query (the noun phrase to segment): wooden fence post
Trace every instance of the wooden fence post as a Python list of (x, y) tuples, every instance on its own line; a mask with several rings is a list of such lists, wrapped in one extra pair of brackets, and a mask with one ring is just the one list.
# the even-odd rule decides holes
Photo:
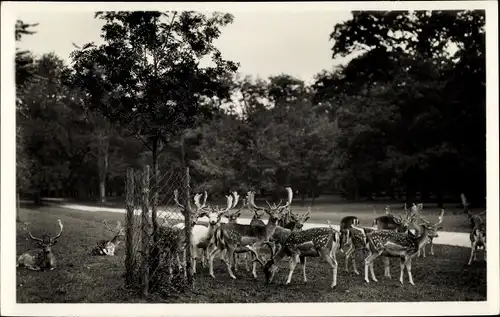
[(142, 262), (143, 294), (146, 295), (149, 293), (149, 246), (150, 242), (149, 217), (149, 165), (146, 165), (143, 172), (142, 179), (142, 215), (141, 219), (142, 249)]
[(193, 289), (193, 255), (192, 251), (194, 251), (191, 246), (192, 244), (191, 238), (192, 232), (191, 221), (192, 223), (191, 216), (192, 212), (190, 202), (190, 177), (189, 168), (186, 156), (185, 147), (185, 142), (184, 133), (182, 133), (180, 137), (180, 148), (181, 166), (185, 169), (184, 200), (184, 205), (185, 207), (184, 212), (185, 226), (184, 226), (186, 246), (186, 265), (185, 269), (187, 274), (188, 285)]
[(125, 277), (126, 281), (126, 285), (132, 285), (135, 274), (134, 261), (133, 232), (134, 222), (134, 198), (135, 193), (134, 172), (133, 168), (127, 168), (126, 181), (126, 247), (126, 252), (125, 267), (126, 275)]

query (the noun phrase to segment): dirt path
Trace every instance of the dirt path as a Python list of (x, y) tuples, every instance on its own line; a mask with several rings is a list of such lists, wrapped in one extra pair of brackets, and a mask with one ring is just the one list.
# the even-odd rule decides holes
[[(450, 232), (440, 231), (438, 237), (434, 239), (434, 244), (442, 244), (446, 245), (466, 247), (470, 247), (469, 235), (468, 233)], [(119, 208), (100, 207), (92, 206), (87, 206), (75, 204), (61, 204), (60, 207), (68, 209), (72, 209), (76, 210), (94, 212), (110, 212), (125, 213), (125, 209)], [(316, 223), (308, 222), (304, 224), (304, 229), (319, 227), (323, 227), (327, 226), (326, 222), (324, 223)], [(171, 213), (164, 213), (164, 215), (168, 215), (168, 219), (176, 219), (183, 220), (182, 214), (170, 212)], [(251, 219), (250, 218), (238, 217), (238, 223), (245, 224), (249, 224)], [(199, 219), (202, 221), (208, 221), (208, 218), (204, 217)], [(333, 225), (334, 228), (339, 229), (339, 225)], [(227, 222), (227, 219), (223, 218), (221, 222)]]

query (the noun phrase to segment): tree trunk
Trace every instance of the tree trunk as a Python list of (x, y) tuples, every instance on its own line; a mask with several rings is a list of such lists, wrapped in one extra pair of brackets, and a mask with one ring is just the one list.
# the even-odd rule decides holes
[[(101, 178), (99, 183), (100, 195), (100, 201), (101, 203), (105, 203), (106, 201), (106, 184), (105, 179)], [(92, 194), (91, 195), (92, 197)]]

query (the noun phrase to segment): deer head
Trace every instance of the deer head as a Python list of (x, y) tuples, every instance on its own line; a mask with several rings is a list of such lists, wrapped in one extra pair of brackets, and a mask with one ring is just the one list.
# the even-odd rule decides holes
[(117, 221), (116, 224), (115, 228), (111, 228), (108, 224), (106, 220), (103, 220), (103, 224), (105, 228), (112, 232), (113, 232), (118, 236), (124, 236), (125, 234), (125, 228), (123, 228), (120, 221)]
[(275, 223), (282, 217), (284, 213), (291, 204), (293, 197), (293, 192), (291, 188), (287, 187), (286, 189), (288, 193), (288, 199), (286, 205), (281, 205), (282, 201), (277, 204), (271, 204), (266, 201), (268, 207), (266, 208), (256, 206), (254, 199), (254, 193), (250, 191), (247, 195), (248, 203), (249, 207), (253, 210), (262, 210), (269, 215), (269, 222)]
[(419, 217), (421, 221), (423, 221), (426, 226), (428, 233), (429, 237), (434, 238), (438, 236), (437, 233), (437, 231), (443, 228), (442, 223), (443, 223), (444, 215), (444, 209), (442, 209), (439, 217), (437, 222), (433, 224), (421, 217)]
[(308, 207), (308, 211), (305, 213), (296, 215), (296, 214), (290, 212), (290, 216), (292, 220), (294, 223), (294, 229), (297, 230), (302, 230), (304, 223), (310, 218), (309, 216), (311, 211), (311, 207)]
[(237, 204), (239, 199), (239, 194), (238, 196), (237, 192), (233, 192), (232, 195), (226, 195), (227, 206), (225, 208), (221, 208), (218, 206), (210, 206), (210, 210), (208, 211), (204, 211), (201, 216), (205, 216), (209, 218), (209, 225), (214, 226), (220, 222), (222, 216), (227, 213), (230, 209), (234, 208)]
[[(224, 215), (228, 220), (229, 223), (236, 223), (237, 219), (239, 218), (241, 214), (241, 210), (243, 209), (246, 204), (246, 200), (247, 199), (243, 198), (240, 207), (237, 211), (231, 213), (227, 212)], [(234, 203), (233, 201), (233, 205), (237, 205)]]
[[(191, 217), (192, 221), (191, 226), (192, 226), (196, 225), (198, 218), (201, 217), (206, 210), (207, 206), (206, 202), (207, 200), (207, 192), (205, 191), (203, 195), (203, 199), (203, 203), (200, 202), (200, 197), (201, 199), (202, 194), (199, 193), (195, 194), (194, 199), (195, 208), (191, 210), (192, 214)], [(178, 189), (174, 190), (174, 202), (182, 209), (185, 214), (186, 211), (186, 207), (179, 202), (178, 197)]]
[(32, 235), (32, 234), (28, 228), (29, 224), (26, 225), (26, 230), (28, 231), (28, 235), (30, 239), (34, 242), (37, 247), (41, 248), (44, 254), (48, 254), (51, 253), (51, 247), (57, 243), (58, 239), (61, 235), (63, 230), (63, 225), (60, 219), (58, 219), (58, 224), (60, 228), (59, 232), (56, 236), (52, 237), (51, 237), (47, 234), (43, 234), (42, 238), (38, 238)]

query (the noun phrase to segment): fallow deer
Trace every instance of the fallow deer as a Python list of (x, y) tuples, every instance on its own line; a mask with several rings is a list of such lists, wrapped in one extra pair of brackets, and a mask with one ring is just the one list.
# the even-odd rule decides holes
[[(272, 205), (268, 204), (268, 208), (264, 208), (256, 206), (253, 200), (253, 193), (249, 192), (247, 195), (248, 204), (251, 208), (263, 210), (269, 215), (269, 219), (266, 225), (246, 225), (234, 223), (232, 224), (222, 224), (216, 229), (215, 236), (216, 249), (211, 252), (209, 261), (210, 275), (215, 278), (213, 271), (213, 259), (220, 252), (225, 251), (227, 257), (222, 256), (222, 259), (226, 264), (230, 277), (235, 279), (232, 269), (233, 254), (247, 252), (247, 250), (256, 250), (265, 243), (269, 242), (275, 231), (278, 221), (282, 215), (284, 210), (291, 204), (293, 197), (293, 193), (291, 188), (287, 186), (288, 198), (288, 202), (284, 205)], [(256, 264), (254, 261), (252, 272), (253, 277), (257, 279), (256, 272)]]
[[(436, 234), (429, 230), (426, 224), (421, 224), (422, 233), (418, 236), (411, 234), (399, 232), (392, 230), (378, 230), (367, 234), (367, 245), (369, 253), (365, 260), (365, 279), (366, 283), (369, 283), (368, 271), (370, 270), (372, 280), (376, 282), (378, 281), (375, 276), (373, 266), (373, 262), (378, 256), (393, 257), (399, 257), (401, 270), (399, 282), (403, 285), (403, 279), (404, 269), (406, 266), (410, 284), (414, 285), (411, 269), (411, 260), (418, 252), (422, 246), (428, 243), (429, 237)], [(410, 218), (412, 221), (418, 215), (414, 214)]]
[(481, 223), (476, 221), (473, 229), (469, 236), (471, 244), (471, 252), (468, 264), (469, 266), (473, 260), (476, 261), (477, 259), (477, 250), (481, 248), (484, 252), (484, 259), (486, 262), (487, 256), (486, 245), (486, 228), (485, 224), (484, 224), (481, 219)]
[[(315, 228), (299, 231), (292, 231), (277, 253), (274, 248), (271, 254), (271, 258), (266, 262), (257, 257), (253, 261), (260, 263), (264, 269), (266, 279), (266, 283), (272, 283), (274, 276), (278, 269), (278, 262), (286, 256), (290, 256), (289, 265), (289, 273), (285, 285), (290, 283), (296, 265), (299, 261), (300, 256), (309, 257), (322, 257), (330, 266), (332, 270), (332, 279), (331, 288), (335, 287), (337, 283), (337, 269), (338, 265), (336, 259), (336, 252), (340, 246), (340, 233), (331, 227), (329, 222), (329, 227)], [(307, 282), (304, 264), (304, 282)]]
[[(443, 228), (442, 223), (443, 223), (444, 213), (444, 209), (442, 209), (439, 217), (437, 222), (433, 224), (429, 222), (421, 217), (419, 217), (421, 221), (422, 221), (427, 225), (427, 229), (433, 233), (429, 236), (428, 244), (430, 245), (430, 255), (434, 255), (433, 244), (434, 246), (433, 241), (435, 237), (439, 237), (438, 236), (437, 232)], [(418, 251), (417, 257), (421, 256), (425, 258), (426, 254), (425, 251), (427, 244), (422, 245), (422, 249)], [(422, 233), (422, 229), (418, 231)]]
[[(423, 208), (423, 204), (421, 203), (417, 205), (413, 204), (409, 211), (407, 208), (406, 203), (404, 205), (405, 216), (403, 217), (396, 215), (391, 212), (391, 207), (387, 206), (385, 209), (385, 215), (375, 218), (373, 223), (377, 230), (390, 230), (395, 231), (401, 233), (407, 233), (410, 228), (414, 230), (418, 229), (414, 222), (417, 218), (417, 213), (421, 212)], [(391, 278), (389, 257), (383, 256), (384, 276), (390, 279)]]
[(58, 224), (60, 228), (59, 233), (55, 236), (51, 238), (48, 234), (44, 234), (41, 238), (34, 237), (31, 233), (28, 227), (30, 223), (26, 224), (26, 229), (28, 232), (28, 237), (34, 242), (38, 249), (33, 249), (28, 251), (24, 253), (18, 258), (17, 262), (16, 267), (23, 266), (28, 269), (36, 271), (49, 270), (54, 270), (56, 267), (56, 259), (51, 249), (57, 242), (62, 233), (63, 229), (63, 225), (60, 219), (58, 219)]
[[(207, 194), (205, 191), (203, 204), (200, 203), (199, 196), (195, 196), (195, 203), (196, 207), (194, 219), (197, 219), (206, 216), (209, 220), (208, 226), (198, 225), (195, 224), (192, 228), (192, 235), (193, 261), (193, 269), (196, 274), (196, 263), (197, 257), (196, 255), (199, 248), (202, 252), (202, 266), (205, 267), (205, 262), (208, 257), (208, 253), (216, 227), (218, 226), (223, 215), (237, 204), (239, 197), (236, 192), (232, 193), (232, 196), (226, 196), (227, 201), (227, 205), (224, 209), (217, 207), (211, 206), (208, 209), (206, 203)], [(185, 208), (178, 200), (177, 193), (174, 192), (174, 200), (176, 204), (185, 210)], [(184, 262), (185, 260), (185, 251), (184, 253)]]
[(120, 221), (117, 221), (116, 227), (114, 229), (110, 228), (105, 219), (103, 223), (106, 229), (107, 229), (115, 234), (111, 240), (101, 240), (97, 241), (96, 245), (91, 251), (91, 255), (102, 256), (108, 255), (109, 256), (114, 256), (115, 251), (121, 241), (118, 241), (119, 238), (125, 235), (125, 229), (121, 225)]
[[(347, 216), (342, 218), (339, 226), (340, 228), (341, 237), (341, 241), (340, 252), (345, 253), (343, 249), (346, 246), (348, 246), (348, 242), (347, 238), (348, 230), (349, 229), (354, 225), (354, 226), (358, 226), (359, 224), (359, 220), (357, 217), (353, 216)], [(353, 247), (351, 245), (349, 249)]]
[(478, 214), (474, 214), (470, 211), (469, 206), (469, 204), (464, 194), (462, 192), (461, 194), (461, 199), (464, 210), (465, 211), (466, 211), (469, 216), (469, 222), (472, 229), (477, 227), (484, 222), (483, 221), (481, 217), (481, 216), (487, 212), (485, 211), (484, 211)]

